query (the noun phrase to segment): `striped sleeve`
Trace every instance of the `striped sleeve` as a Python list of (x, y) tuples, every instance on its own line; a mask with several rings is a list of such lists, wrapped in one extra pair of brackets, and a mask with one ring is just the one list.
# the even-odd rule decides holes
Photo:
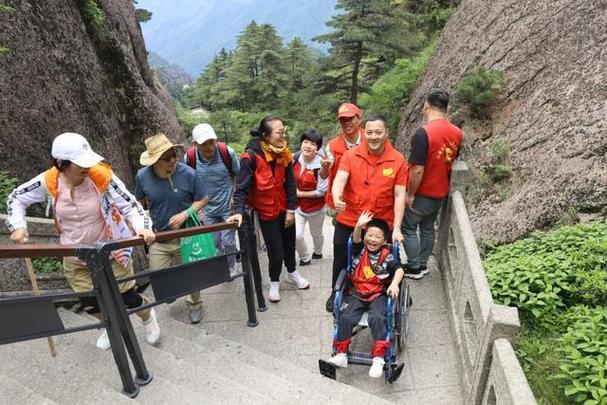
[(38, 176), (19, 186), (10, 193), (7, 199), (7, 218), (6, 223), (8, 228), (11, 232), (18, 228), (27, 228), (25, 217), (27, 207), (35, 203), (44, 203), (47, 199), (49, 194), (44, 183), (44, 173), (38, 174)]
[(133, 229), (137, 231), (144, 228), (147, 229), (152, 229), (152, 222), (148, 215), (146, 215), (141, 205), (130, 191), (126, 187), (122, 181), (114, 174), (113, 174), (108, 187), (108, 191), (120, 213), (124, 216)]

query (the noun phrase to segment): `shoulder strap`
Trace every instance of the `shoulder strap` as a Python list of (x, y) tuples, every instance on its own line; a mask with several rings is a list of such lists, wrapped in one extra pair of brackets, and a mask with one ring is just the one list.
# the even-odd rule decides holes
[(293, 156), (293, 164), (297, 163), (299, 160), (301, 153), (301, 151), (297, 151)]
[(196, 156), (197, 148), (194, 146), (192, 146), (188, 148), (187, 153), (187, 165), (194, 169), (196, 168)]
[(254, 150), (250, 148), (245, 149), (245, 153), (249, 156), (250, 162), (250, 166), (253, 171), (257, 170), (256, 169), (256, 162), (257, 158), (256, 154)]
[(58, 179), (59, 171), (54, 166), (45, 172), (44, 177), (44, 181), (47, 188), (52, 197), (56, 199), (58, 192)]
[(232, 160), (227, 146), (225, 143), (221, 142), (217, 142), (217, 146), (218, 148), (219, 154), (224, 164), (228, 170), (230, 174), (230, 176), (234, 176), (233, 169)]

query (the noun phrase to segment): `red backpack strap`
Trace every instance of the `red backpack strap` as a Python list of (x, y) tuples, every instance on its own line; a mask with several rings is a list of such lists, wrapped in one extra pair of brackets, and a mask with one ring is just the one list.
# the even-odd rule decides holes
[(197, 150), (196, 146), (191, 146), (187, 151), (187, 165), (194, 169), (196, 168), (196, 156)]
[(230, 174), (230, 176), (234, 176), (233, 169), (232, 161), (228, 148), (226, 144), (222, 142), (217, 142), (217, 146), (219, 153), (220, 156), (224, 164), (228, 170)]

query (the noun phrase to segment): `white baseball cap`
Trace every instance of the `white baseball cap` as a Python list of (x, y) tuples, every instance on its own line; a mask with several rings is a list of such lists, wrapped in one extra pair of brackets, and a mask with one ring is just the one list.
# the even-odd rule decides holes
[(94, 166), (105, 159), (93, 151), (92, 150), (87, 140), (81, 135), (74, 133), (64, 133), (57, 136), (53, 141), (51, 153), (53, 158), (65, 161), (70, 161), (79, 166), (85, 168), (89, 168)]
[(206, 123), (202, 123), (195, 126), (192, 132), (193, 141), (198, 142), (196, 143), (201, 144), (209, 140), (216, 140), (217, 138), (216, 134), (214, 130), (211, 125)]

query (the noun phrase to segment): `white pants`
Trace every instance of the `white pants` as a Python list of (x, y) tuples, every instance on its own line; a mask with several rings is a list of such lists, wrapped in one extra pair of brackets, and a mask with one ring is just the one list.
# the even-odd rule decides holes
[(324, 241), (323, 232), (323, 225), (325, 214), (325, 210), (321, 210), (313, 216), (306, 216), (302, 215), (296, 211), (295, 213), (296, 227), (296, 249), (300, 259), (305, 262), (311, 260), (311, 256), (304, 238), (304, 232), (306, 223), (309, 223), (310, 232), (313, 240), (314, 249), (314, 253), (318, 254), (322, 254), (322, 250)]

